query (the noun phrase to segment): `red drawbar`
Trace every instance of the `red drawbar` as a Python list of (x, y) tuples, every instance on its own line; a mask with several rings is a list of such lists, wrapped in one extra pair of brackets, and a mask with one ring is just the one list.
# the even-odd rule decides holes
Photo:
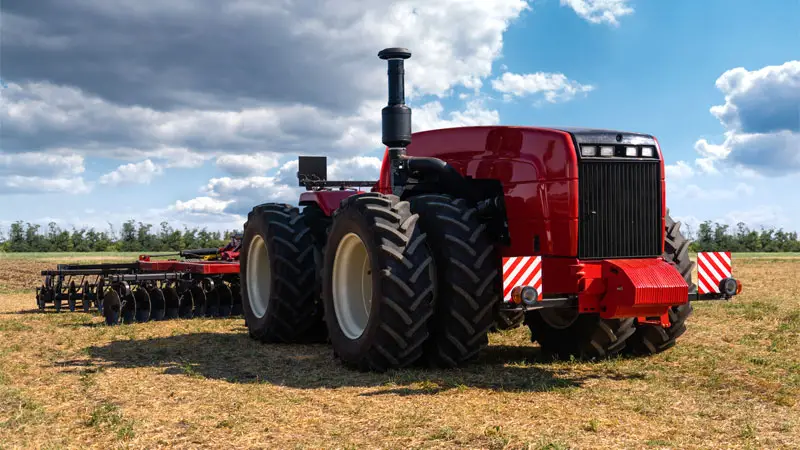
[(647, 316), (651, 317), (661, 316), (667, 312), (669, 307), (685, 304), (688, 300), (688, 285), (682, 276), (673, 266), (661, 259), (626, 259), (624, 260), (603, 260), (602, 274), (606, 282), (606, 292), (600, 302), (601, 316), (605, 318)]

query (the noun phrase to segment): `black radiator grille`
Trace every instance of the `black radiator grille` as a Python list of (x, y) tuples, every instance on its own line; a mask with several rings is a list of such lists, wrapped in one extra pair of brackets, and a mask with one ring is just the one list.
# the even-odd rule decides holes
[(661, 254), (661, 203), (660, 166), (658, 161), (583, 160), (579, 162), (579, 237), (578, 256), (583, 259), (657, 256)]

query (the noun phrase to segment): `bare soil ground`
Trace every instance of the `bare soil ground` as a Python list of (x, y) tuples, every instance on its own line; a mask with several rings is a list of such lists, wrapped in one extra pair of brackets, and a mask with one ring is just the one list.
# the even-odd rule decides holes
[(556, 362), (544, 360), (525, 328), (495, 334), (478, 362), (458, 371), (408, 370), (378, 375), (354, 372), (340, 366), (326, 345), (262, 345), (248, 338), (242, 319), (196, 319), (107, 327), (96, 314), (36, 312), (32, 289), (40, 283), (38, 271), (53, 264), (40, 260), (0, 261), (0, 448), (485, 448), (489, 449), (648, 448), (800, 448), (800, 284), (796, 279), (800, 259), (734, 258), (734, 271), (745, 283), (745, 292), (734, 301), (697, 304), (687, 332), (676, 347), (655, 357), (588, 362)]

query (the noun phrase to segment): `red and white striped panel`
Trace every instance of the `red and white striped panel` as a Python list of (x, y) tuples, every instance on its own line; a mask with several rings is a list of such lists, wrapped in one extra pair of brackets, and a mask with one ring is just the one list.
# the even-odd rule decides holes
[(503, 279), (504, 301), (510, 301), (512, 289), (517, 286), (531, 286), (535, 288), (539, 295), (539, 300), (542, 300), (542, 279), (541, 256), (522, 256), (520, 257), (507, 257), (503, 258)]
[(698, 291), (701, 294), (720, 293), (719, 285), (722, 279), (732, 276), (731, 252), (700, 252), (697, 256), (697, 269)]

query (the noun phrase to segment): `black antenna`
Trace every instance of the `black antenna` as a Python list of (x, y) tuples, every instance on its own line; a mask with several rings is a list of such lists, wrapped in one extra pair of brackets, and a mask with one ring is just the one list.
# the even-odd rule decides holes
[(411, 57), (411, 52), (405, 48), (386, 48), (378, 53), (379, 59), (388, 60), (388, 105), (382, 109), (382, 141), (388, 148), (403, 149), (411, 143), (411, 109), (405, 105), (404, 92), (404, 60)]

